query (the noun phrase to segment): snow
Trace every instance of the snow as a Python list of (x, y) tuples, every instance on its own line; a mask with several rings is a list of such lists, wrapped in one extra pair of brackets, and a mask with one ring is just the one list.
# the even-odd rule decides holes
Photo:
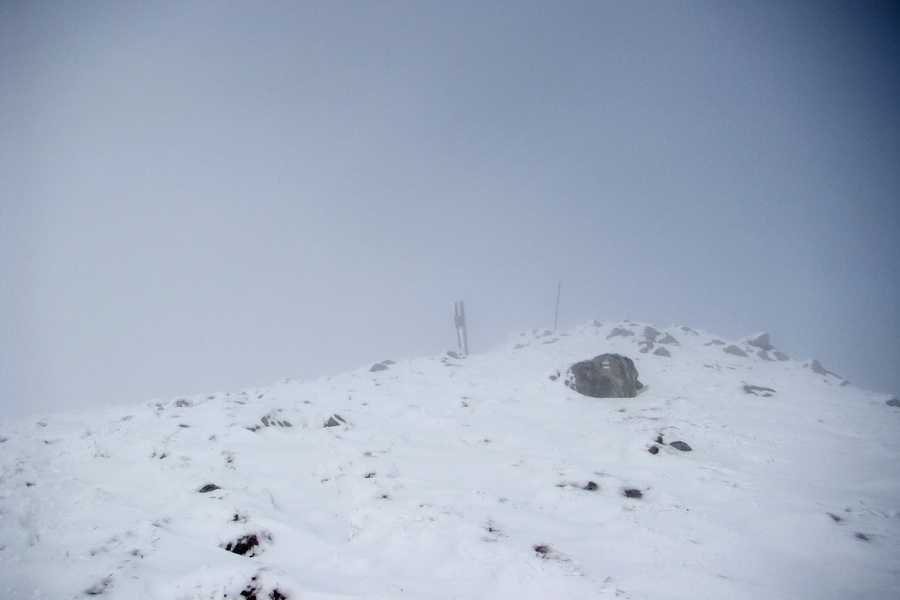
[[(0, 595), (5, 598), (204, 599), (290, 599), (623, 598), (635, 600), (888, 598), (900, 587), (900, 409), (886, 404), (887, 396), (861, 390), (794, 360), (759, 356), (760, 333), (732, 343), (686, 327), (663, 328), (629, 322), (588, 324), (564, 333), (538, 330), (518, 335), (494, 351), (462, 358), (445, 356), (380, 362), (388, 368), (305, 382), (287, 381), (265, 388), (0, 423)], [(635, 399), (594, 399), (581, 396), (562, 383), (567, 366), (609, 351), (632, 357), (645, 387)], [(243, 556), (227, 550), (249, 541), (257, 544)], [(771, 388), (769, 396), (746, 393), (745, 385)], [(672, 357), (653, 354), (663, 340)], [(691, 452), (672, 447), (675, 441), (688, 443)], [(733, 344), (748, 356), (725, 352)]]

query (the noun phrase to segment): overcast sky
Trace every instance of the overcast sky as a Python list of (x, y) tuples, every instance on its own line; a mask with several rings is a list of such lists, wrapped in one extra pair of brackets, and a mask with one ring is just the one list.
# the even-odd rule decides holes
[(813, 358), (863, 388), (900, 394), (900, 37), (897, 4), (804, 2), (226, 2), (2, 2), (0, 15), (0, 418), (102, 405), (133, 403), (338, 374), (387, 358), (435, 355), (456, 346), (452, 303), (466, 300), (471, 351), (484, 351), (505, 342), (510, 332), (552, 326), (558, 281), (562, 283), (560, 329), (596, 319), (690, 325), (733, 339), (765, 329), (792, 358)]

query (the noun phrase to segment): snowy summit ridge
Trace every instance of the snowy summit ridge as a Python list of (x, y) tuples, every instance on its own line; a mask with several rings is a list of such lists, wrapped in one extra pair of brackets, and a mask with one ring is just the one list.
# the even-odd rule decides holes
[[(896, 434), (900, 411), (886, 396), (852, 387), (814, 361), (804, 364), (783, 355), (762, 332), (732, 343), (687, 327), (662, 328), (626, 321), (588, 324), (565, 333), (535, 329), (488, 353), (383, 362), (337, 377), (250, 390), (0, 423), (0, 595), (5, 598), (202, 599), (220, 600), (535, 598), (718, 599), (887, 598), (900, 589), (900, 443)], [(580, 396), (559, 377), (572, 363), (604, 353), (619, 353), (633, 359), (644, 387), (635, 398), (597, 399)]]

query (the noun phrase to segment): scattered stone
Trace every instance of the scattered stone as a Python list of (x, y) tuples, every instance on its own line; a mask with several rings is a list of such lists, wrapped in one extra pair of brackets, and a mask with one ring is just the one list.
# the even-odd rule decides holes
[(329, 417), (324, 426), (325, 427), (336, 427), (346, 423), (345, 419), (340, 416), (336, 414)]
[(265, 540), (270, 540), (271, 536), (267, 533), (256, 534), (255, 532), (244, 536), (234, 541), (227, 543), (223, 548), (228, 551), (238, 555), (252, 557), (257, 555), (262, 550), (259, 550), (260, 544), (260, 537)]
[(630, 358), (617, 354), (604, 354), (587, 361), (578, 362), (571, 366), (567, 374), (566, 385), (583, 395), (596, 398), (630, 398), (637, 396), (637, 391), (644, 387), (638, 380), (638, 372)]
[(657, 436), (656, 441), (659, 444), (664, 444), (663, 437), (661, 434)]
[(388, 369), (388, 365), (386, 365), (383, 363), (377, 363), (373, 365), (372, 366), (369, 371), (372, 372), (376, 372), (383, 371)]
[(770, 357), (768, 352), (764, 350), (759, 350), (761, 351), (757, 352), (757, 356), (762, 359), (768, 361), (773, 361), (773, 358)]
[(740, 357), (747, 357), (748, 355), (742, 350), (733, 344), (723, 349), (726, 353)]
[[(455, 351), (447, 351), (446, 353), (448, 357), (455, 359), (459, 359), (460, 357), (459, 353)], [(525, 346), (520, 344), (516, 346), (516, 348), (520, 348)]]
[(595, 491), (599, 489), (599, 488), (598, 484), (592, 481), (590, 481), (582, 488), (588, 491)]
[(627, 329), (620, 327), (616, 327), (607, 335), (607, 339), (615, 337), (626, 337), (635, 335), (633, 331), (629, 329)]
[(650, 350), (654, 348), (654, 343), (650, 341), (642, 341), (638, 343), (641, 353), (646, 353)]
[(723, 341), (718, 339), (713, 339), (713, 340), (703, 345), (706, 346), (720, 345), (724, 345), (727, 343)]
[(202, 487), (197, 491), (200, 493), (208, 493), (216, 490), (221, 489), (218, 485), (212, 483), (208, 483)]
[(785, 361), (789, 360), (790, 357), (781, 351), (776, 350), (772, 352), (774, 356), (778, 361)]
[(809, 363), (808, 368), (809, 368), (816, 373), (824, 376), (831, 375), (837, 377), (837, 375), (825, 369), (823, 365), (817, 360), (814, 359)]
[(658, 330), (650, 326), (646, 326), (644, 330), (644, 337), (647, 341), (651, 342), (655, 342), (656, 340), (661, 334)]
[(677, 339), (672, 336), (672, 335), (667, 333), (662, 339), (657, 340), (657, 343), (662, 344), (669, 344), (680, 345)]
[(658, 454), (659, 450), (659, 447), (656, 445), (652, 445), (648, 450), (650, 453), (654, 455)]
[(774, 389), (766, 387), (750, 385), (743, 385), (743, 391), (748, 394), (765, 397), (770, 397), (777, 392)]
[(628, 488), (623, 490), (624, 496), (631, 498), (638, 499), (642, 498), (643, 494), (640, 490), (632, 488)]
[(767, 351), (774, 350), (774, 346), (770, 342), (770, 338), (769, 333), (761, 332), (745, 338), (746, 343), (763, 351)]
[(693, 451), (692, 450), (691, 446), (686, 443), (682, 441), (675, 441), (668, 444), (672, 447), (680, 451), (687, 452)]
[(654, 355), (666, 357), (671, 357), (671, 354), (669, 350), (665, 348), (661, 347), (656, 349), (653, 353)]
[(865, 541), (871, 541), (871, 539), (867, 534), (859, 532), (858, 532), (854, 534), (856, 538)]
[(545, 544), (538, 544), (533, 547), (534, 551), (543, 558), (547, 558), (551, 551), (550, 546)]
[(835, 522), (839, 522), (844, 521), (842, 517), (833, 513), (827, 513), (830, 518)]
[(900, 407), (900, 401), (896, 398), (891, 398), (884, 403), (889, 406), (896, 407)]

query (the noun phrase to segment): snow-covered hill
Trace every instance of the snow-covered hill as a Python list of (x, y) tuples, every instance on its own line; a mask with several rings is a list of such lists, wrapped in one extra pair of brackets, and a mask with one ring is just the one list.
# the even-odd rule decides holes
[[(660, 328), (626, 322), (586, 325), (566, 333), (535, 331), (517, 336), (503, 347), (481, 355), (388, 361), (338, 377), (308, 382), (287, 381), (271, 387), (0, 424), (0, 594), (3, 598), (204, 599), (519, 599), (626, 598), (631, 600), (894, 598), (900, 589), (900, 410), (886, 403), (888, 397), (854, 388), (814, 363), (787, 359), (761, 334), (733, 343), (684, 327)], [(633, 358), (645, 387), (635, 399), (593, 399), (578, 395), (559, 378), (573, 362), (613, 351)], [(671, 442), (685, 442), (692, 450), (677, 450)]]

